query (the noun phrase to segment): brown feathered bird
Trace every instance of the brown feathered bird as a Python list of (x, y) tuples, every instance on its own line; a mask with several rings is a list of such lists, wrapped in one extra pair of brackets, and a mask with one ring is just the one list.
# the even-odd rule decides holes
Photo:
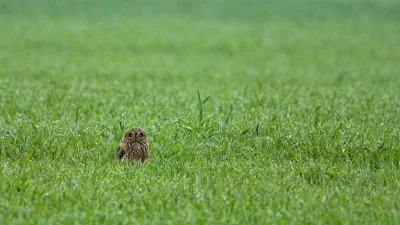
[(146, 161), (149, 158), (150, 154), (148, 145), (147, 140), (147, 136), (145, 132), (142, 128), (131, 128), (126, 131), (126, 132), (121, 142), (117, 148), (116, 147), (116, 152), (117, 158), (121, 159), (125, 157), (126, 158), (131, 162), (135, 162), (139, 160), (142, 162)]

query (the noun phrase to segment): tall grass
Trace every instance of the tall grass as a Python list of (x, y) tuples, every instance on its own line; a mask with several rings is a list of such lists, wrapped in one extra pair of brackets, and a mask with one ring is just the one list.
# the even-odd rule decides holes
[[(267, 1), (184, 1), (130, 1), (83, 1), (0, 1), (0, 224), (237, 224), (399, 224), (400, 197), (399, 188), (400, 146), (399, 117), (400, 59), (399, 3), (395, 1)], [(114, 150), (126, 129), (132, 126), (144, 127), (148, 135), (151, 153), (150, 163), (134, 165), (115, 159)]]

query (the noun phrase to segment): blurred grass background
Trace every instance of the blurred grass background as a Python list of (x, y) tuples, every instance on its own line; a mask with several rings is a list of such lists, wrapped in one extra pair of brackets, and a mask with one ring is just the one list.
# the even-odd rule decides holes
[(398, 18), (399, 2), (394, 0), (373, 1), (369, 0), (354, 0), (350, 1), (338, 0), (325, 1), (311, 0), (299, 1), (301, 0), (267, 1), (253, 0), (245, 1), (235, 0), (228, 3), (222, 0), (208, 1), (188, 0), (184, 1), (180, 0), (160, 1), (152, 0), (148, 1), (140, 0), (128, 1), (122, 0), (112, 1), (95, 1), (91, 0), (81, 1), (76, 0), (68, 1), (59, 0), (55, 1), (44, 0), (30, 1), (19, 0), (13, 1), (7, 1), (1, 0), (1, 12), (3, 16), (17, 18), (39, 18), (37, 17), (58, 18), (68, 17), (107, 19), (111, 17), (145, 18), (182, 17), (191, 18), (195, 20), (202, 19), (243, 21), (264, 22), (269, 19), (287, 20), (291, 20), (295, 19), (300, 21), (309, 20), (324, 20), (363, 19), (367, 20), (382, 19), (396, 21)]

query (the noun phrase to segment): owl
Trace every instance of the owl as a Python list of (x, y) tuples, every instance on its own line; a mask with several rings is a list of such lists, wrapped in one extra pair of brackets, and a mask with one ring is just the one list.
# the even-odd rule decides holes
[(145, 132), (142, 128), (129, 128), (125, 133), (121, 142), (117, 148), (116, 149), (116, 155), (118, 159), (126, 158), (131, 162), (135, 162), (139, 160), (142, 162), (146, 161), (149, 158), (150, 154), (148, 145), (147, 140), (147, 136)]

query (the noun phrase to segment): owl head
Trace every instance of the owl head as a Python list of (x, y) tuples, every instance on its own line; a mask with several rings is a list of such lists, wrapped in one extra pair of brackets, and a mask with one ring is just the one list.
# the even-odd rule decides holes
[(147, 136), (145, 132), (142, 128), (131, 128), (127, 130), (124, 136), (124, 140), (125, 140), (137, 143), (147, 143)]

